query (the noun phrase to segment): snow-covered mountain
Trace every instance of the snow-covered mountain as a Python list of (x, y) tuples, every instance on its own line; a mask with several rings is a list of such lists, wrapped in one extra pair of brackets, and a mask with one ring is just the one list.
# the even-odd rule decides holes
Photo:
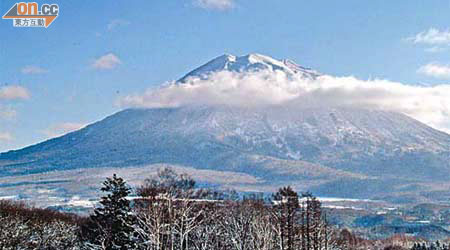
[[(377, 198), (396, 199), (410, 195), (417, 199), (428, 199), (439, 192), (439, 199), (450, 198), (447, 185), (450, 174), (450, 135), (443, 133), (400, 113), (360, 108), (275, 106), (260, 108), (249, 108), (220, 105), (212, 106), (197, 106), (166, 108), (132, 109), (124, 110), (75, 132), (22, 149), (0, 154), (0, 176), (11, 176), (62, 170), (88, 168), (142, 166), (162, 163), (172, 165), (245, 174), (261, 180), (261, 185), (269, 188), (288, 184), (309, 189), (320, 195), (356, 198)], [(210, 73), (222, 70), (251, 72), (261, 70), (275, 71), (280, 70), (293, 77), (315, 78), (320, 74), (287, 61), (279, 61), (266, 56), (253, 54), (240, 57), (225, 55), (211, 61), (181, 78), (178, 83), (182, 84), (190, 77), (207, 78)]]
[(320, 75), (319, 73), (313, 70), (301, 66), (287, 59), (280, 61), (264, 55), (256, 54), (250, 54), (242, 56), (237, 56), (225, 54), (210, 61), (182, 77), (178, 82), (184, 82), (188, 79), (194, 77), (202, 79), (206, 79), (209, 74), (223, 70), (235, 72), (241, 72), (245, 71), (247, 72), (263, 70), (276, 71), (281, 71), (290, 77), (304, 77), (313, 79)]

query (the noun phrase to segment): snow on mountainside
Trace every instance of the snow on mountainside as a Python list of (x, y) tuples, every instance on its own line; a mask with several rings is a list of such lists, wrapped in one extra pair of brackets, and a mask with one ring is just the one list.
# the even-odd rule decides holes
[[(261, 181), (259, 188), (290, 184), (314, 191), (319, 195), (333, 195), (338, 197), (365, 198), (395, 197), (407, 195), (425, 197), (431, 197), (438, 191), (440, 199), (450, 198), (450, 193), (446, 185), (450, 171), (450, 135), (443, 133), (400, 113), (360, 108), (328, 107), (301, 107), (294, 105), (253, 108), (222, 105), (188, 105), (179, 107), (163, 108), (128, 109), (117, 113), (75, 132), (22, 149), (0, 154), (0, 177), (64, 170), (88, 168), (146, 166), (150, 164), (165, 164), (217, 171), (227, 171), (252, 176)], [(260, 70), (281, 71), (292, 77), (316, 78), (319, 74), (289, 61), (280, 61), (261, 55), (252, 54), (239, 57), (228, 55), (221, 56), (194, 70), (179, 80), (177, 84), (184, 84), (187, 78), (196, 77), (206, 79), (210, 73), (223, 70), (239, 72), (251, 72)], [(422, 192), (418, 195), (416, 187), (421, 187)]]
[(178, 81), (183, 82), (190, 78), (197, 77), (201, 79), (206, 79), (209, 74), (223, 70), (235, 72), (240, 72), (247, 71), (247, 72), (263, 70), (276, 71), (282, 71), (289, 77), (304, 77), (313, 79), (320, 75), (319, 73), (313, 70), (300, 66), (289, 60), (278, 61), (270, 57), (258, 54), (250, 54), (243, 56), (237, 56), (225, 54), (214, 59), (194, 70), (187, 74)]

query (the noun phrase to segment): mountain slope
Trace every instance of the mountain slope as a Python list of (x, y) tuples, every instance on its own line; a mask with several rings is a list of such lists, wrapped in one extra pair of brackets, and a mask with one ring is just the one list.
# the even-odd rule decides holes
[[(267, 185), (283, 185), (290, 184), (311, 189), (319, 194), (329, 194), (365, 198), (396, 195), (414, 194), (415, 190), (408, 190), (409, 186), (423, 186), (422, 197), (428, 196), (426, 192), (441, 192), (436, 184), (448, 182), (450, 174), (450, 135), (443, 133), (400, 113), (371, 109), (335, 107), (299, 107), (292, 105), (277, 105), (261, 108), (247, 108), (232, 106), (209, 106), (189, 105), (175, 108), (127, 109), (72, 133), (25, 148), (0, 154), (0, 176), (24, 175), (43, 172), (86, 168), (142, 166), (153, 164), (165, 164), (205, 169), (243, 173), (256, 177)], [(209, 73), (222, 70), (237, 71), (280, 70), (295, 77), (313, 78), (319, 76), (315, 72), (286, 61), (278, 61), (258, 54), (239, 57), (226, 55), (215, 59), (188, 74), (178, 81), (179, 85), (191, 77), (203, 77), (207, 79)], [(450, 197), (450, 190), (443, 195)]]
[[(80, 130), (61, 137), (20, 150), (1, 154), (0, 159), (2, 174), (27, 173), (52, 169), (61, 169), (100, 166), (122, 166), (164, 162), (206, 168), (218, 168), (222, 169), (242, 167), (248, 163), (238, 164), (232, 161), (244, 155), (262, 155), (280, 159), (308, 161), (364, 174), (377, 175), (385, 174), (415, 176), (424, 178), (439, 177), (448, 169), (448, 165), (440, 161), (438, 156), (450, 150), (450, 137), (401, 114), (381, 111), (338, 109), (296, 109), (295, 113), (282, 107), (262, 110), (232, 108), (228, 107), (184, 107), (180, 108), (148, 109), (133, 109), (125, 110)], [(404, 164), (400, 159), (409, 157), (417, 162), (413, 165)], [(428, 155), (433, 155), (438, 164), (431, 164), (427, 160)], [(384, 161), (391, 161), (387, 166)]]

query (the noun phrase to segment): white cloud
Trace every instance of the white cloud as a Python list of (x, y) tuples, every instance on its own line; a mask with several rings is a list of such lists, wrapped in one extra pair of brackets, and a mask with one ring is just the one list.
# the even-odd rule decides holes
[(321, 76), (314, 80), (304, 79), (290, 79), (281, 71), (271, 72), (236, 73), (223, 71), (213, 74), (206, 80), (195, 78), (183, 84), (175, 83), (168, 83), (163, 87), (155, 89), (148, 89), (145, 93), (125, 96), (118, 100), (118, 105), (122, 107), (177, 107), (185, 105), (231, 105), (249, 107), (259, 107), (267, 105), (296, 105), (296, 107), (307, 106), (338, 106), (363, 107), (386, 110), (404, 113), (433, 127), (450, 132), (450, 85), (441, 85), (429, 87), (415, 86), (384, 80), (362, 80), (351, 77), (343, 77)]
[(86, 126), (86, 124), (82, 123), (77, 123), (67, 122), (63, 123), (56, 124), (43, 131), (41, 132), (50, 138), (57, 137), (58, 137), (63, 135), (80, 129)]
[(109, 53), (107, 54), (102, 56), (95, 60), (93, 64), (92, 65), (93, 68), (103, 70), (109, 70), (113, 69), (117, 66), (122, 63), (120, 59), (114, 54), (113, 53)]
[(29, 65), (22, 68), (21, 71), (24, 74), (43, 74), (48, 72), (48, 70), (38, 66)]
[(439, 45), (450, 45), (450, 31), (448, 30), (441, 31), (435, 28), (430, 28), (429, 30), (421, 32), (412, 37), (407, 38), (407, 40), (411, 41), (414, 43), (418, 44)]
[(5, 132), (0, 132), (0, 141), (6, 142), (4, 141), (9, 141), (13, 140), (13, 136), (9, 133)]
[(30, 94), (28, 90), (25, 88), (20, 86), (14, 85), (10, 85), (12, 86), (6, 86), (0, 87), (0, 100), (7, 100), (22, 99), (26, 99), (30, 98)]
[(437, 78), (441, 78), (448, 79), (450, 78), (450, 65), (443, 65), (436, 63), (430, 63), (423, 66), (418, 69), (418, 73)]
[(196, 6), (207, 9), (224, 10), (230, 9), (234, 7), (234, 3), (233, 0), (197, 0), (194, 2)]
[(108, 23), (107, 28), (108, 31), (111, 31), (117, 28), (129, 25), (131, 23), (127, 20), (121, 19), (115, 19), (113, 20), (112, 20)]

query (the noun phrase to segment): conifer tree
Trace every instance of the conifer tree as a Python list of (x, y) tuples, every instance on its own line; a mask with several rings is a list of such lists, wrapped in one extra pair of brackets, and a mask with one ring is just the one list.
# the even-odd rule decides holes
[(130, 201), (126, 197), (132, 192), (124, 180), (114, 174), (112, 178), (108, 178), (103, 183), (101, 191), (107, 193), (106, 195), (102, 197), (100, 202), (101, 206), (95, 209), (91, 219), (90, 227), (91, 235), (89, 244), (100, 246), (101, 249), (118, 249), (122, 250), (129, 249), (134, 249), (136, 243), (134, 239), (134, 226), (135, 218), (131, 211)]

